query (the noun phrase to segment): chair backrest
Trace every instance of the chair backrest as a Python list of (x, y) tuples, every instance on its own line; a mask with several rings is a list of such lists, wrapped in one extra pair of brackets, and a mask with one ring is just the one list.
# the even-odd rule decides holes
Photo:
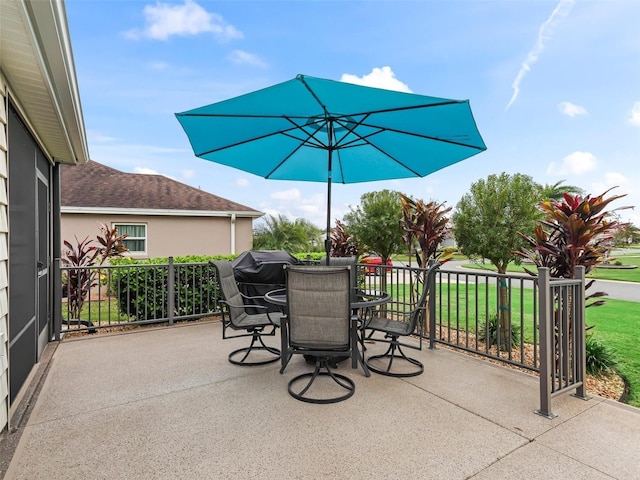
[(287, 310), (289, 325), (289, 342), (291, 346), (314, 349), (333, 350), (346, 350), (351, 348), (350, 327), (350, 288), (350, 266), (286, 266), (287, 278)]
[(242, 295), (236, 282), (231, 261), (223, 260), (212, 261), (214, 266), (223, 299), (227, 302), (229, 315), (232, 322), (237, 319), (240, 315), (246, 314), (244, 307), (239, 307), (244, 304)]
[[(353, 303), (356, 299), (357, 277), (357, 257), (353, 256), (348, 256), (346, 257), (329, 257), (329, 266), (348, 266), (352, 269), (350, 271), (351, 291), (351, 300)], [(326, 265), (326, 256), (320, 260), (320, 265)]]
[(440, 263), (436, 261), (433, 261), (428, 263), (426, 270), (424, 272), (422, 279), (423, 280), (422, 289), (418, 298), (417, 302), (411, 312), (410, 315), (411, 332), (414, 332), (421, 318), (425, 318), (428, 299), (430, 294), (435, 287), (435, 272), (440, 267)]

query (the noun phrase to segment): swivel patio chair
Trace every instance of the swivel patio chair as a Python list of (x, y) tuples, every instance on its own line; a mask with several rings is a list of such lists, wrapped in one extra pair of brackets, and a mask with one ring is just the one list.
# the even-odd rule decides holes
[[(222, 306), (223, 339), (243, 337), (248, 336), (252, 338), (249, 346), (235, 350), (229, 354), (228, 358), (231, 363), (238, 365), (253, 366), (266, 364), (278, 361), (280, 357), (280, 350), (264, 343), (263, 336), (275, 336), (275, 332), (279, 325), (280, 312), (269, 313), (267, 306), (257, 305), (253, 303), (245, 303), (249, 299), (253, 299), (257, 297), (247, 297), (241, 293), (236, 282), (231, 261), (211, 261), (215, 268), (222, 298), (219, 302)], [(230, 334), (230, 330), (237, 331), (244, 331), (247, 333)], [(251, 312), (259, 311), (257, 313), (247, 313), (247, 308)]]
[[(351, 270), (350, 271), (351, 297), (353, 303), (354, 299), (355, 301), (358, 284), (357, 286), (357, 257), (353, 256), (348, 256), (346, 257), (329, 257), (329, 266), (349, 266)], [(319, 265), (327, 265), (326, 261), (327, 257), (325, 256), (321, 258)]]
[[(293, 355), (300, 354), (314, 358), (315, 367), (313, 371), (298, 375), (289, 381), (288, 390), (290, 395), (301, 401), (324, 404), (340, 402), (352, 396), (355, 391), (355, 383), (349, 377), (334, 372), (332, 362), (336, 358), (351, 358), (351, 367), (355, 369), (358, 363), (357, 336), (358, 318), (351, 314), (350, 289), (350, 266), (286, 266), (287, 282), (286, 292), (287, 296), (286, 314), (281, 321), (281, 337), (282, 367), (279, 373), (283, 373)], [(331, 382), (321, 381), (315, 382), (320, 378), (328, 378)], [(328, 390), (333, 393), (329, 396), (320, 394)]]
[[(417, 276), (422, 283), (422, 288), (417, 300), (407, 305), (402, 303), (396, 303), (396, 309), (381, 309), (375, 312), (372, 317), (364, 326), (365, 330), (370, 330), (372, 334), (380, 331), (385, 337), (381, 339), (372, 335), (366, 337), (377, 342), (385, 342), (390, 344), (384, 354), (367, 356), (366, 363), (370, 371), (380, 374), (397, 377), (408, 377), (420, 375), (424, 372), (424, 365), (416, 359), (407, 356), (403, 350), (403, 347), (422, 350), (422, 338), (429, 305), (433, 306), (433, 301), (429, 302), (430, 292), (434, 292), (435, 274), (441, 263), (435, 262)], [(408, 343), (402, 339), (417, 333), (419, 337), (418, 346)], [(430, 314), (434, 314), (432, 308)]]

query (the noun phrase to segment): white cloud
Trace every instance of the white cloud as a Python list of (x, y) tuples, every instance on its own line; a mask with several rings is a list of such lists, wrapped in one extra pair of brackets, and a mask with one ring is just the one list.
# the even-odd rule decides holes
[(133, 172), (133, 173), (140, 174), (159, 175), (160, 173), (156, 170), (145, 167), (134, 167)]
[(513, 104), (519, 94), (520, 88), (520, 84), (527, 73), (531, 70), (531, 66), (538, 60), (545, 47), (545, 42), (551, 38), (555, 27), (561, 19), (567, 16), (575, 3), (575, 0), (560, 0), (547, 20), (543, 23), (539, 29), (536, 44), (529, 52), (516, 77), (512, 84), (513, 94), (505, 109), (506, 111)]
[(587, 110), (583, 107), (579, 105), (574, 104), (570, 102), (562, 102), (558, 104), (558, 108), (560, 112), (568, 116), (573, 117), (580, 115), (587, 115)]
[(243, 177), (242, 178), (238, 178), (234, 183), (235, 186), (242, 187), (246, 187), (250, 186), (250, 184), (249, 180)]
[(547, 171), (548, 174), (565, 175), (579, 175), (585, 173), (594, 169), (597, 163), (596, 158), (594, 155), (588, 152), (576, 151), (563, 158), (562, 162), (559, 166), (553, 162), (549, 164)]
[(396, 78), (395, 74), (389, 66), (385, 66), (381, 68), (374, 67), (370, 73), (361, 77), (351, 74), (346, 73), (342, 75), (340, 81), (360, 85), (404, 92), (413, 93), (407, 85)]
[[(617, 172), (607, 172), (601, 180), (593, 183), (592, 186), (594, 194), (600, 194), (614, 187), (619, 187), (629, 183), (629, 179), (625, 176)], [(626, 191), (614, 190), (611, 194), (619, 195), (620, 194), (627, 194), (630, 192)]]
[(636, 101), (638, 102), (635, 102), (631, 112), (630, 118), (628, 120), (631, 125), (640, 127), (640, 101)]
[(196, 171), (194, 170), (189, 169), (187, 170), (183, 170), (181, 173), (183, 178), (187, 179), (191, 179), (196, 177)]
[(187, 36), (192, 36), (204, 33), (211, 33), (221, 41), (243, 38), (243, 34), (232, 25), (225, 22), (222, 16), (209, 12), (192, 0), (185, 0), (184, 4), (172, 4), (159, 2), (154, 5), (146, 5), (143, 10), (146, 24), (144, 29), (134, 29), (125, 33), (131, 39), (148, 38), (159, 40), (166, 40), (172, 35)]
[(286, 202), (293, 202), (301, 199), (302, 195), (299, 189), (294, 188), (294, 189), (287, 190), (275, 192), (270, 195), (271, 199), (280, 200)]
[(615, 172), (607, 172), (605, 175), (605, 183), (610, 186), (618, 185), (622, 185), (628, 182), (628, 178), (622, 174)]
[(242, 50), (234, 50), (229, 54), (228, 58), (235, 64), (243, 65), (242, 64), (263, 68), (267, 68), (267, 64), (258, 56), (254, 54), (249, 53)]
[(316, 193), (304, 194), (297, 188), (270, 193), (270, 197), (276, 203), (270, 202), (261, 207), (261, 211), (275, 211), (291, 219), (303, 218), (319, 226), (326, 225), (326, 195)]

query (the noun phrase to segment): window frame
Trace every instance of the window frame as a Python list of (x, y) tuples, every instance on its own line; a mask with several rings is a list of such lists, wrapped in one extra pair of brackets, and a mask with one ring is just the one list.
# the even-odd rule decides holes
[(128, 236), (124, 240), (125, 246), (128, 239), (129, 240), (142, 240), (144, 243), (144, 250), (130, 250), (124, 254), (127, 255), (147, 255), (148, 249), (148, 224), (144, 222), (112, 222), (111, 228), (118, 228), (118, 234), (122, 235), (121, 229), (118, 227), (123, 226), (127, 226), (144, 227), (144, 237), (136, 237)]

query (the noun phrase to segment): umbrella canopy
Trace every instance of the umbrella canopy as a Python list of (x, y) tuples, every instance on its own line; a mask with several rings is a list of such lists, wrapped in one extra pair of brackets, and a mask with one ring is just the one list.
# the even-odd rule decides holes
[(486, 148), (473, 118), (468, 100), (454, 100), (379, 89), (301, 75), (294, 79), (244, 95), (176, 114), (189, 139), (196, 156), (270, 179), (324, 182), (328, 183), (327, 234), (327, 258), (329, 253), (331, 182), (352, 183), (424, 176), (481, 152)]

